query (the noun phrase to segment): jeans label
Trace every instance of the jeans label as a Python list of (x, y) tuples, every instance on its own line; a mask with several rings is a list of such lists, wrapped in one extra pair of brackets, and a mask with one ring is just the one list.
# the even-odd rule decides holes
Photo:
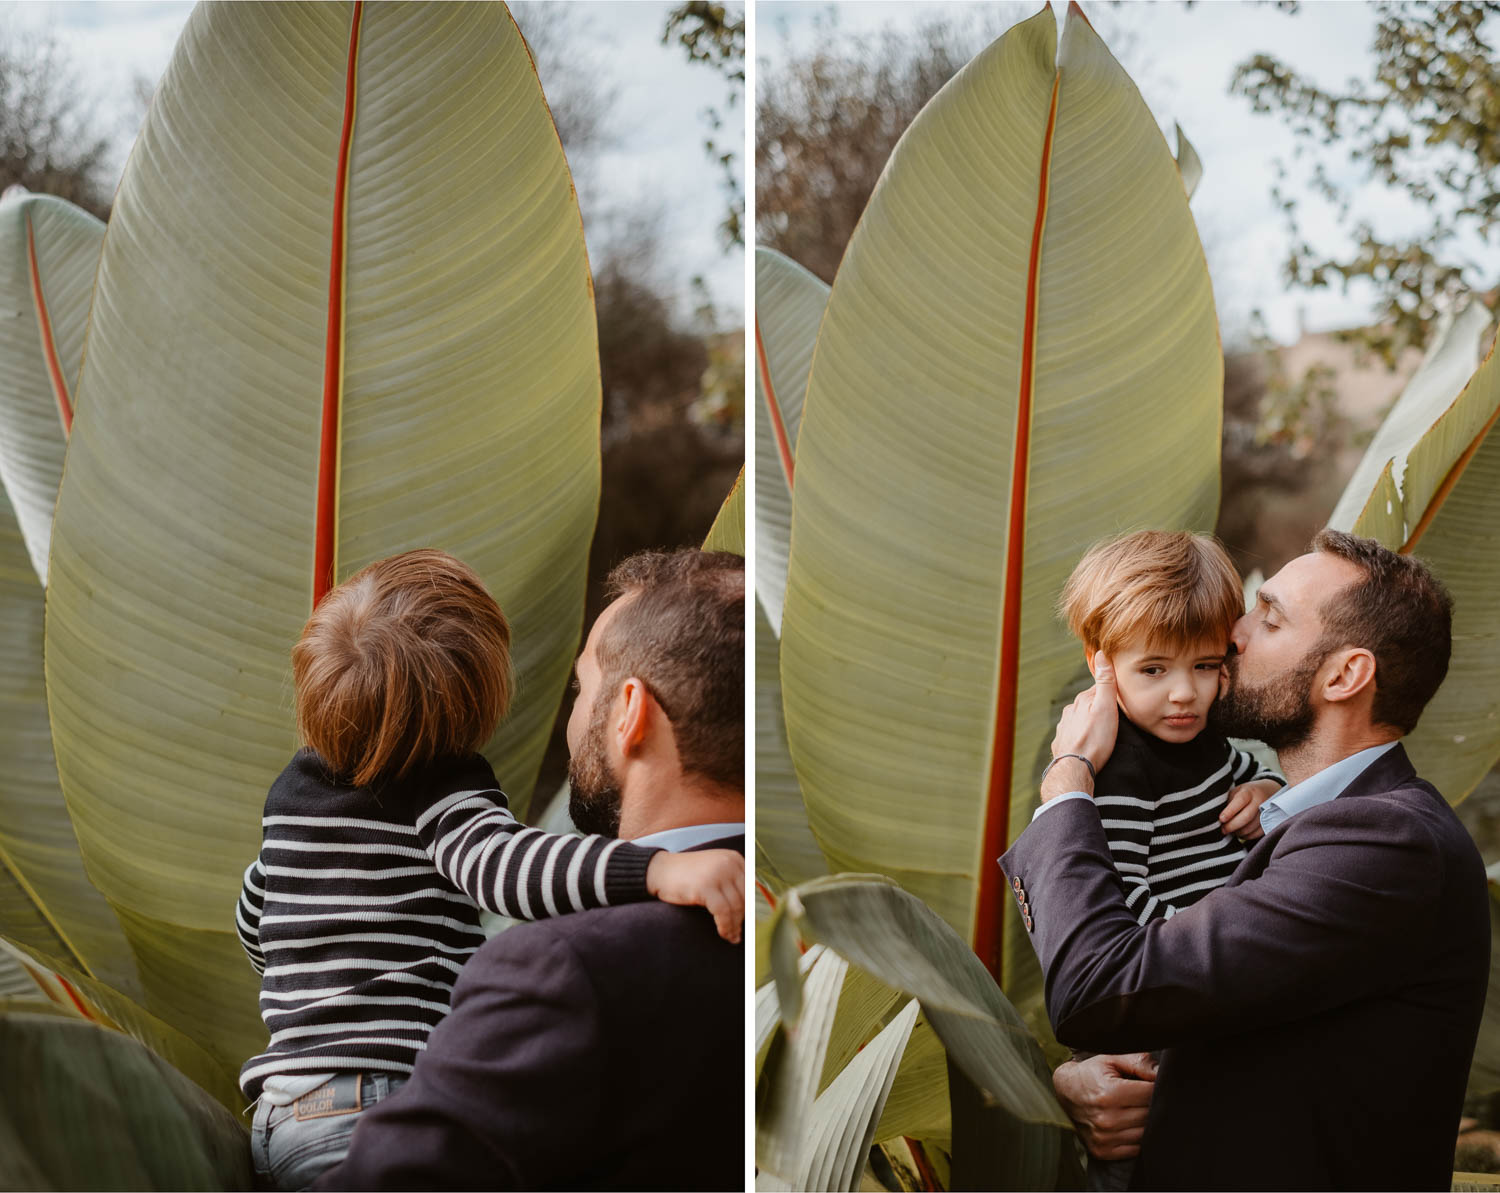
[(362, 1074), (341, 1074), (298, 1099), (293, 1103), (295, 1119), (299, 1121), (356, 1113), (362, 1108)]

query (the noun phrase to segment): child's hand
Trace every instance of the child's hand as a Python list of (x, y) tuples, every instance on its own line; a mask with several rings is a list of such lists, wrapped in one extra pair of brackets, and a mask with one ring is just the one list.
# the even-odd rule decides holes
[(1258, 780), (1239, 785), (1230, 791), (1225, 809), (1219, 814), (1223, 835), (1234, 835), (1245, 841), (1257, 839), (1263, 835), (1259, 814), (1260, 806), (1283, 789), (1281, 785), (1271, 780)]
[(719, 936), (732, 943), (739, 944), (745, 912), (745, 857), (734, 850), (715, 849), (681, 853), (659, 852), (648, 863), (646, 878), (648, 892), (664, 902), (686, 906), (703, 906), (713, 915)]

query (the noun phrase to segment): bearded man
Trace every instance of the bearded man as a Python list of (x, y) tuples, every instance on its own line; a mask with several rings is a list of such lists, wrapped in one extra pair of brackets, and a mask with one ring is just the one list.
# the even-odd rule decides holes
[[(1171, 918), (1140, 925), (1128, 910), (1092, 798), (1092, 772), (1111, 754), (1117, 720), (1112, 672), (1106, 667), (1061, 718), (1041, 799), (1051, 802), (1000, 861), (1018, 899), (1029, 906), (1032, 939), (1045, 973), (1048, 1012), (1061, 1042), (1108, 1055), (1060, 1067), (1054, 1083), (1094, 1154), (1115, 1159), (1139, 1152), (1132, 1189), (1447, 1189), (1464, 1091), (1488, 984), (1490, 931), (1484, 867), (1475, 846), (1440, 794), (1417, 776), (1398, 739), (1409, 733), (1446, 674), (1451, 647), (1451, 600), (1423, 564), (1363, 539), (1327, 531), (1261, 588), (1255, 607), (1236, 624), (1218, 720), (1225, 733), (1260, 739), (1277, 750), (1289, 785), (1260, 809), (1263, 836), (1225, 885)], [(1158, 1070), (1143, 1053), (1164, 1048)]]
[[(318, 1181), (318, 1189), (740, 1189), (744, 1187), (744, 948), (724, 941), (701, 909), (645, 902), (602, 908), (512, 927), (489, 941), (468, 961), (454, 988), (450, 1013), (434, 1030), (407, 1086), (363, 1113), (346, 1160)], [(568, 724), (572, 816), (578, 828), (669, 849), (744, 848), (744, 560), (734, 554), (687, 551), (633, 555), (608, 580), (612, 603), (598, 616), (576, 665), (578, 695)], [(743, 873), (736, 893), (743, 908)]]

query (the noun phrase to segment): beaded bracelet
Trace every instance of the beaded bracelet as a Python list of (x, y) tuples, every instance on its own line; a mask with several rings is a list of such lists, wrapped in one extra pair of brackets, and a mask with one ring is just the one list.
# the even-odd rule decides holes
[(1097, 781), (1097, 774), (1094, 766), (1088, 758), (1080, 754), (1074, 753), (1063, 753), (1053, 758), (1044, 769), (1042, 776), (1043, 781), (1057, 762), (1067, 758), (1074, 758), (1082, 761), (1090, 773), (1091, 781)]

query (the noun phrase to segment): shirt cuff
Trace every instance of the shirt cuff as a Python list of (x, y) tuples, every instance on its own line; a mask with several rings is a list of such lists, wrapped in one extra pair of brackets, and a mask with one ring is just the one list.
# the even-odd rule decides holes
[(1074, 799), (1084, 799), (1092, 802), (1092, 796), (1082, 791), (1073, 791), (1058, 796), (1041, 804), (1032, 817), (1032, 822), (1045, 812), (1063, 802)]

